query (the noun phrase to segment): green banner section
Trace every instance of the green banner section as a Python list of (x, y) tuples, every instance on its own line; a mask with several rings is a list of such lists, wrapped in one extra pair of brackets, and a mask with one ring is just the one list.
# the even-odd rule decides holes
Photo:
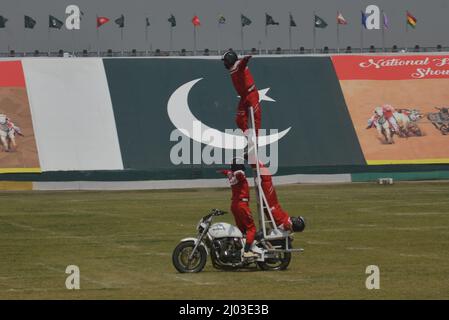
[[(235, 129), (234, 118), (239, 99), (232, 86), (229, 74), (219, 59), (105, 59), (104, 64), (109, 85), (123, 160), (125, 169), (146, 170), (175, 168), (179, 169), (208, 168), (204, 163), (174, 165), (170, 158), (170, 152), (177, 142), (170, 141), (170, 134), (175, 128), (167, 113), (167, 104), (170, 97), (178, 88), (193, 80), (200, 79), (189, 92), (187, 102), (191, 113), (205, 125), (218, 130)], [(279, 141), (279, 172), (288, 167), (309, 166), (366, 165), (356, 136), (331, 62), (328, 57), (287, 57), (285, 58), (253, 58), (249, 65), (259, 90), (264, 90), (267, 99), (262, 100), (262, 128), (282, 130), (291, 128), (287, 135)], [(190, 158), (193, 163), (194, 151), (192, 147)]]

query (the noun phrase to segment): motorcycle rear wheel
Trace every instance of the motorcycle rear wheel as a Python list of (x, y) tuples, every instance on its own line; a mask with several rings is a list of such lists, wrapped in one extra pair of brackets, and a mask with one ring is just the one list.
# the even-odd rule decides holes
[(267, 259), (266, 261), (262, 262), (257, 262), (257, 264), (262, 270), (267, 271), (278, 271), (287, 269), (290, 263), (291, 259), (291, 253), (289, 252), (281, 252), (283, 253), (278, 253), (278, 258), (272, 259)]
[(197, 273), (203, 270), (207, 261), (207, 253), (204, 247), (201, 245), (197, 247), (197, 251), (195, 252), (191, 261), (190, 262), (188, 258), (196, 245), (193, 241), (187, 241), (179, 243), (173, 252), (172, 259), (173, 264), (177, 271), (181, 273)]

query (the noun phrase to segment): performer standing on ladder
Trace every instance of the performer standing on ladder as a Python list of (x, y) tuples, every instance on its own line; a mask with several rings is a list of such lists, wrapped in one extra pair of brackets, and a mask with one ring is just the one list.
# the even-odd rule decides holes
[(259, 94), (252, 75), (247, 65), (249, 60), (253, 56), (246, 56), (239, 60), (237, 55), (234, 51), (230, 50), (225, 52), (222, 58), (225, 68), (229, 70), (233, 85), (240, 97), (240, 101), (238, 107), (236, 117), (236, 125), (242, 130), (245, 135), (248, 135), (247, 131), (248, 129), (248, 121), (250, 112), (249, 108), (252, 106), (254, 111), (255, 129), (256, 136), (258, 136), (258, 132), (261, 126), (261, 107), (259, 101)]

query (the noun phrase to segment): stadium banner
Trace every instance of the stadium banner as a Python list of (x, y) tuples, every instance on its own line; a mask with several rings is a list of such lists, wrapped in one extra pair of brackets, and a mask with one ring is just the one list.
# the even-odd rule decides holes
[(32, 120), (23, 70), (21, 61), (9, 60), (11, 61), (0, 61), (0, 173), (40, 173), (40, 167)]
[[(17, 61), (8, 59), (1, 61), (0, 88), (3, 96), (0, 111), (21, 129), (24, 136), (16, 136), (17, 153), (1, 151), (1, 159), (16, 159), (11, 163), (0, 162), (3, 171), (0, 180), (23, 181), (148, 181), (180, 180), (222, 179), (217, 170), (228, 166), (234, 153), (229, 157), (227, 142), (195, 136), (195, 131), (182, 131), (190, 125), (194, 130), (196, 124), (223, 137), (227, 137), (228, 130), (236, 130), (235, 116), (239, 100), (228, 73), (219, 57), (200, 57), (94, 58), (23, 58)], [(257, 84), (262, 108), (263, 136), (276, 135), (275, 143), (269, 142), (261, 157), (266, 164), (276, 162), (276, 176), (354, 174), (373, 173), (368, 177), (389, 172), (446, 172), (449, 167), (447, 108), (449, 77), (445, 72), (446, 56), (394, 56), (346, 55), (337, 56), (254, 56), (249, 66)], [(390, 142), (375, 125), (381, 123), (374, 114), (376, 110), (387, 115), (391, 111), (397, 124), (401, 126), (400, 120), (406, 121), (408, 132), (395, 131)], [(11, 113), (11, 107), (22, 103), (23, 111)], [(34, 163), (29, 163), (31, 151), (34, 145)]]
[(380, 56), (364, 55), (354, 55), (352, 56), (332, 56), (332, 61), (338, 77), (344, 97), (347, 106), (364, 156), (368, 165), (415, 164), (449, 164), (449, 55), (384, 55)]

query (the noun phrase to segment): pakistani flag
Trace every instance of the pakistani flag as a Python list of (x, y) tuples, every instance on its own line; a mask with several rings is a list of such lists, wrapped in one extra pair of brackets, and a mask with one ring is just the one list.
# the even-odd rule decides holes
[(250, 25), (252, 22), (249, 18), (242, 14), (241, 15), (241, 25), (242, 27)]
[(36, 24), (36, 22), (32, 17), (25, 15), (24, 18), (24, 27), (29, 29), (33, 29)]
[(293, 18), (292, 14), (290, 12), (289, 14), (289, 22), (290, 20), (289, 25), (291, 27), (296, 27), (297, 25)]
[(266, 26), (271, 25), (279, 25), (279, 22), (275, 22), (272, 16), (266, 13)]
[(49, 28), (60, 29), (65, 24), (62, 21), (51, 15), (49, 15)]
[(226, 23), (226, 19), (223, 15), (219, 15), (218, 19), (218, 23), (220, 24), (224, 24)]
[(124, 28), (125, 23), (125, 19), (123, 13), (119, 18), (115, 19), (115, 23), (117, 24), (119, 28)]
[(315, 15), (314, 18), (314, 27), (317, 28), (326, 28), (328, 24), (324, 21), (325, 20), (319, 17), (320, 16)]
[(6, 23), (8, 20), (8, 19), (2, 16), (0, 16), (0, 28), (4, 28), (6, 27)]
[(172, 13), (168, 19), (168, 23), (169, 21), (171, 25), (171, 27), (175, 27), (176, 25), (176, 19), (174, 15)]

